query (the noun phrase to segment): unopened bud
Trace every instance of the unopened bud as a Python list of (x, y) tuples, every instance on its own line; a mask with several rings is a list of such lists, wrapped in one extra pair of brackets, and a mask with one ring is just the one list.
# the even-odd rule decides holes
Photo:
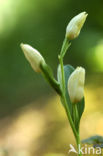
[(81, 28), (82, 28), (88, 14), (85, 12), (83, 12), (79, 14), (73, 18), (71, 20), (67, 26), (66, 31), (66, 37), (70, 40), (72, 40), (76, 38), (76, 36), (77, 38), (81, 30)]
[(68, 80), (68, 91), (70, 98), (71, 102), (73, 103), (77, 103), (78, 102), (83, 98), (84, 94), (84, 90), (85, 76), (85, 69), (81, 67), (77, 67), (75, 70), (70, 76)]
[(41, 64), (45, 63), (45, 61), (41, 54), (35, 49), (30, 46), (31, 45), (25, 44), (21, 44), (21, 46), (20, 44), (21, 48), (23, 51), (26, 58), (29, 62), (34, 70), (34, 71), (39, 72), (41, 72), (40, 65)]

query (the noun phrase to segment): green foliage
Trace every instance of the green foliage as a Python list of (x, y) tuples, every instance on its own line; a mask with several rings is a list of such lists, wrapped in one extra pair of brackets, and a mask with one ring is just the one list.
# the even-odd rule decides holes
[(97, 136), (93, 136), (88, 138), (84, 140), (82, 140), (82, 143), (85, 144), (103, 144), (103, 136), (101, 136), (95, 135)]
[[(84, 110), (84, 99), (83, 99), (79, 102), (76, 104), (72, 104), (70, 100), (70, 98), (68, 92), (67, 85), (68, 87), (67, 83), (68, 85), (68, 80), (71, 74), (74, 70), (74, 68), (70, 65), (65, 65), (64, 67), (65, 79), (65, 83), (66, 89), (65, 87), (66, 90), (65, 95), (66, 93), (66, 98), (69, 108), (72, 118), (73, 122), (74, 120), (75, 126), (78, 132), (80, 120), (83, 112)], [(74, 105), (76, 105), (77, 109), (76, 107), (77, 111), (77, 114), (74, 115), (75, 108)]]
[(42, 73), (44, 77), (48, 82), (54, 89), (60, 96), (61, 94), (60, 83), (59, 85), (58, 81), (55, 80), (52, 70), (47, 64), (42, 64), (40, 65), (42, 72)]
[(62, 59), (64, 57), (67, 51), (71, 44), (72, 43), (69, 43), (67, 38), (65, 36), (65, 39), (64, 39), (61, 51), (60, 55)]
[(68, 84), (68, 80), (71, 74), (74, 70), (74, 68), (70, 65), (65, 65), (64, 68), (65, 82), (65, 92), (66, 98), (69, 108), (72, 118), (73, 118), (73, 109), (72, 104), (70, 100), (70, 98), (68, 92), (68, 87), (67, 89)]
[[(75, 125), (76, 130), (78, 131), (79, 129), (80, 120), (82, 115), (83, 114), (85, 105), (84, 98), (79, 102), (76, 104), (72, 104), (70, 100), (69, 93), (68, 95), (68, 90), (67, 85), (68, 87), (67, 83), (68, 85), (68, 80), (71, 74), (75, 69), (70, 65), (65, 65), (64, 68), (65, 82), (65, 94), (68, 106), (68, 108), (70, 112), (72, 119)], [(60, 84), (60, 86), (62, 86), (62, 82), (61, 75), (60, 65), (59, 65), (58, 69), (58, 73), (57, 77), (58, 75), (58, 80)], [(62, 103), (64, 106), (65, 107), (64, 103), (63, 102), (62, 97), (61, 99)], [(76, 107), (73, 106), (75, 105)]]

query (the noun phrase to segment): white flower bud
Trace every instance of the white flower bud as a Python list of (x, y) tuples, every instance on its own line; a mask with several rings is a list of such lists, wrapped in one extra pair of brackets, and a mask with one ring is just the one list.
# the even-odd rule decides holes
[(25, 44), (21, 44), (21, 46), (20, 44), (21, 48), (23, 51), (26, 58), (29, 62), (34, 70), (34, 71), (39, 72), (41, 72), (40, 65), (41, 63), (45, 63), (45, 61), (41, 54), (35, 49), (30, 46), (31, 45)]
[(77, 36), (78, 38), (78, 36), (85, 21), (88, 14), (85, 12), (83, 12), (79, 14), (73, 18), (71, 20), (67, 26), (66, 31), (66, 37), (70, 40), (75, 39)]
[(75, 70), (70, 76), (68, 80), (68, 91), (70, 98), (71, 102), (73, 103), (77, 103), (78, 102), (83, 98), (84, 94), (84, 90), (85, 76), (85, 69), (81, 67), (77, 67)]

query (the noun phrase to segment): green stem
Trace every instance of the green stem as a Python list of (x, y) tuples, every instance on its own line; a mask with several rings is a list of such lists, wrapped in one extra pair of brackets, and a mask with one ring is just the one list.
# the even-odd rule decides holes
[[(69, 122), (74, 134), (76, 141), (78, 150), (79, 152), (79, 145), (81, 148), (80, 139), (79, 131), (77, 132), (74, 124), (69, 110), (69, 105), (68, 107), (67, 101), (65, 95), (65, 82), (64, 69), (63, 62), (63, 58), (69, 46), (69, 44), (66, 38), (65, 39), (63, 43), (63, 44), (59, 57), (60, 64), (61, 68), (62, 82), (62, 89), (61, 87), (62, 91), (62, 98), (66, 112)], [(80, 155), (78, 152), (78, 156), (82, 156), (82, 154), (80, 151)]]
[[(80, 150), (78, 149), (82, 147), (81, 146), (80, 135), (78, 131), (78, 135), (76, 140), (77, 144), (78, 151)], [(81, 152), (77, 154), (79, 155), (77, 156), (82, 156), (82, 153)]]
[(64, 72), (63, 59), (65, 54), (67, 50), (71, 44), (69, 42), (67, 38), (65, 38), (63, 42), (63, 43), (59, 57), (60, 64), (61, 68), (62, 78), (62, 90), (65, 96), (65, 83)]
[(70, 112), (68, 106), (65, 96), (62, 97), (63, 100), (66, 112), (69, 122), (74, 134), (76, 141), (77, 139), (78, 133), (77, 132), (74, 125)]
[(62, 55), (64, 50), (65, 50), (66, 45), (68, 41), (66, 40), (64, 40), (63, 46), (61, 50), (61, 52), (59, 58), (61, 68), (62, 82), (62, 97), (66, 112), (68, 118), (72, 129), (74, 134), (75, 138), (77, 138), (77, 133), (72, 119), (69, 109), (66, 99), (65, 94), (65, 83), (64, 70), (63, 63), (63, 59)]
[(59, 61), (60, 60), (61, 71), (62, 77), (62, 91), (65, 96), (65, 83), (64, 70), (63, 63), (63, 59), (60, 55)]

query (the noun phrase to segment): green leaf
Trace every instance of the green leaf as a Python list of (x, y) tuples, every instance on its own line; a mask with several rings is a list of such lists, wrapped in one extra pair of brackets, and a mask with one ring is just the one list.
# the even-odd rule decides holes
[(103, 136), (101, 136), (95, 135), (97, 136), (93, 136), (88, 138), (84, 140), (82, 140), (83, 145), (84, 143), (89, 144), (98, 144), (102, 143), (103, 145)]
[(41, 64), (40, 66), (42, 73), (44, 77), (48, 82), (51, 86), (53, 88), (54, 88), (55, 91), (60, 95), (61, 95), (61, 92), (60, 85), (56, 79), (54, 78), (53, 73), (50, 67), (45, 63), (46, 64)]
[[(68, 108), (70, 112), (72, 119), (75, 125), (76, 130), (78, 131), (79, 129), (79, 125), (82, 114), (84, 110), (84, 98), (79, 102), (76, 104), (78, 116), (78, 117), (77, 119), (74, 115), (74, 104), (71, 103), (67, 87), (68, 80), (71, 74), (75, 69), (70, 65), (65, 65), (64, 68), (65, 82), (65, 96), (68, 104)], [(58, 71), (58, 73), (57, 77), (58, 75), (58, 80), (60, 84), (61, 88), (62, 87), (62, 83), (61, 72), (60, 66), (59, 64)], [(61, 100), (62, 102), (62, 99)]]
[(79, 121), (80, 120), (82, 115), (84, 111), (85, 105), (85, 99), (84, 98), (79, 102), (77, 103), (77, 107), (79, 114), (78, 112), (79, 117)]
[(69, 108), (72, 118), (73, 118), (73, 109), (72, 104), (70, 100), (70, 98), (68, 92), (67, 86), (68, 80), (71, 74), (74, 70), (74, 68), (70, 65), (65, 65), (64, 68), (65, 82), (65, 94), (66, 98)]

